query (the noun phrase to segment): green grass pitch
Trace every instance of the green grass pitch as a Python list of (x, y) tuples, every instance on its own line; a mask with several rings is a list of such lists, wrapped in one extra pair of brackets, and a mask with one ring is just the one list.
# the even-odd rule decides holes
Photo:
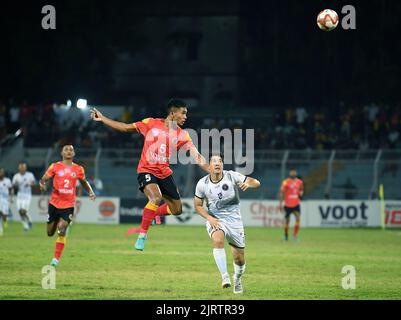
[[(34, 224), (32, 232), (24, 233), (20, 224), (11, 222), (0, 240), (0, 299), (291, 299), (401, 299), (401, 231), (384, 231), (376, 229), (301, 229), (299, 242), (282, 243), (282, 229), (272, 228), (246, 228), (247, 246), (246, 251), (247, 269), (243, 279), (245, 294), (235, 296), (230, 289), (223, 290), (220, 286), (220, 277), (213, 259), (211, 244), (204, 227), (174, 226), (152, 226), (144, 253), (133, 250), (135, 237), (124, 237), (128, 225), (111, 226), (78, 224), (74, 225), (57, 271), (55, 290), (42, 290), (42, 267), (50, 262), (53, 254), (55, 239), (46, 237), (45, 224)], [(344, 265), (353, 265), (356, 269), (356, 290), (344, 290), (341, 285), (342, 274), (341, 270)], [(227, 244), (228, 266), (231, 275), (233, 271), (231, 255)]]

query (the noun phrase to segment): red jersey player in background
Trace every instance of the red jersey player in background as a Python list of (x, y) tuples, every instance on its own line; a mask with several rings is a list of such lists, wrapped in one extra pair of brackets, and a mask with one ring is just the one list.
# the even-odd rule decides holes
[(280, 193), (280, 205), (281, 211), (283, 208), (283, 200), (284, 202), (285, 219), (284, 228), (284, 240), (288, 242), (288, 231), (290, 220), (290, 216), (292, 212), (296, 220), (294, 228), (293, 237), (294, 240), (297, 240), (300, 227), (300, 213), (301, 215), (300, 204), (301, 198), (303, 194), (303, 184), (302, 180), (297, 177), (297, 173), (296, 169), (292, 168), (289, 173), (289, 178), (285, 179), (282, 183)]
[(85, 168), (72, 162), (75, 155), (74, 147), (71, 145), (65, 145), (62, 149), (61, 155), (63, 160), (59, 162), (51, 164), (39, 183), (42, 191), (47, 191), (46, 182), (53, 178), (53, 191), (49, 203), (48, 210), (47, 233), (49, 237), (53, 236), (57, 228), (58, 230), (58, 236), (56, 243), (54, 256), (51, 262), (51, 266), (58, 266), (62, 252), (66, 243), (66, 232), (73, 216), (76, 196), (76, 186), (78, 179), (84, 189), (88, 192), (90, 199), (94, 201), (96, 197), (90, 185), (86, 179), (84, 169)]
[[(204, 171), (209, 172), (208, 165), (205, 159), (193, 144), (189, 135), (185, 130), (181, 129), (187, 118), (187, 106), (185, 102), (177, 99), (169, 100), (167, 107), (167, 114), (166, 118), (147, 118), (137, 122), (129, 124), (112, 120), (106, 117), (94, 107), (91, 111), (91, 119), (102, 122), (106, 125), (116, 130), (127, 133), (136, 132), (142, 134), (145, 138), (140, 160), (137, 168), (139, 188), (148, 197), (148, 202), (143, 211), (141, 227), (137, 231), (139, 235), (135, 245), (135, 249), (143, 251), (147, 233), (152, 222), (156, 216), (171, 214), (179, 216), (182, 212), (182, 205), (179, 192), (172, 175), (172, 171), (169, 165), (170, 158), (172, 154), (182, 148), (187, 151), (189, 151), (191, 156), (195, 161)], [(165, 204), (160, 205), (163, 199)]]

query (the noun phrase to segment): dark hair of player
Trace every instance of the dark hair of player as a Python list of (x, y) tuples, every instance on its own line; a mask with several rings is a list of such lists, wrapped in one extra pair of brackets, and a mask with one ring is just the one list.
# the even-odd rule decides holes
[(178, 99), (171, 99), (167, 104), (167, 114), (171, 114), (169, 113), (176, 110), (174, 109), (182, 108), (186, 108), (188, 107), (186, 103), (182, 100)]
[(209, 162), (210, 162), (212, 157), (215, 156), (216, 156), (220, 157), (223, 163), (224, 163), (224, 158), (223, 154), (219, 153), (211, 153), (209, 156)]
[(61, 146), (61, 150), (62, 150), (67, 146), (73, 146), (73, 144), (71, 143), (66, 143)]

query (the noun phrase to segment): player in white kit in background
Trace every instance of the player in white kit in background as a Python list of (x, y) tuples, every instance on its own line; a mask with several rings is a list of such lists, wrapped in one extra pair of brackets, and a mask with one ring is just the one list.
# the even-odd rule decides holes
[[(245, 236), (243, 224), (240, 212), (239, 188), (244, 191), (250, 188), (259, 188), (260, 182), (255, 179), (234, 171), (227, 171), (223, 170), (223, 159), (221, 155), (215, 155), (210, 156), (209, 165), (210, 174), (199, 180), (196, 187), (194, 201), (195, 210), (203, 217), (207, 220), (206, 225), (207, 231), (213, 242), (213, 255), (218, 268), (222, 277), (222, 288), (229, 288), (231, 285), (230, 277), (227, 271), (226, 253), (224, 247), (225, 237), (231, 246), (234, 262), (234, 284), (233, 293), (243, 293), (241, 278), (245, 270), (245, 259), (244, 255), (245, 243)], [(206, 202), (207, 210), (203, 207), (204, 201)]]
[(7, 217), (9, 213), (10, 194), (12, 197), (12, 186), (11, 181), (9, 178), (5, 177), (5, 172), (3, 168), (0, 168), (0, 236), (4, 235), (3, 234), (3, 226), (5, 226), (7, 222)]
[(18, 168), (19, 172), (15, 174), (12, 180), (12, 184), (15, 189), (16, 186), (18, 190), (17, 195), (17, 209), (21, 217), (21, 221), (23, 225), (25, 231), (32, 229), (32, 223), (28, 212), (31, 200), (32, 194), (32, 186), (36, 185), (36, 180), (34, 176), (31, 172), (27, 171), (27, 166), (25, 162), (20, 162)]

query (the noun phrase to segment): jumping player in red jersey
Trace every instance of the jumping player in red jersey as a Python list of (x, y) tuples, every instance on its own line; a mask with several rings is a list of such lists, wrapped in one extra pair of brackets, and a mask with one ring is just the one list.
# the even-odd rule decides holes
[[(205, 159), (193, 144), (189, 135), (185, 130), (181, 129), (187, 118), (187, 106), (185, 102), (177, 99), (169, 100), (167, 107), (167, 118), (148, 118), (129, 124), (112, 120), (106, 117), (94, 107), (91, 111), (91, 119), (102, 122), (106, 125), (116, 130), (127, 133), (136, 132), (142, 134), (145, 138), (140, 160), (137, 168), (139, 188), (148, 197), (148, 202), (143, 211), (143, 216), (138, 238), (135, 244), (137, 250), (143, 251), (147, 233), (152, 222), (156, 216), (172, 214), (179, 215), (182, 213), (182, 205), (178, 189), (173, 178), (171, 168), (169, 167), (170, 157), (181, 148), (190, 152), (191, 156), (195, 161), (204, 171), (209, 172), (208, 165)], [(160, 205), (163, 199), (165, 204)]]
[(79, 180), (84, 189), (88, 192), (90, 199), (94, 201), (96, 197), (90, 185), (86, 179), (84, 169), (85, 168), (72, 162), (75, 155), (74, 147), (71, 145), (65, 145), (62, 149), (61, 155), (63, 160), (59, 162), (51, 164), (39, 182), (41, 191), (46, 191), (47, 187), (46, 182), (53, 178), (53, 191), (49, 203), (48, 210), (47, 233), (49, 237), (53, 236), (57, 228), (58, 230), (58, 236), (56, 243), (54, 256), (51, 262), (51, 266), (58, 266), (62, 252), (66, 243), (66, 232), (74, 212), (74, 208), (76, 195), (76, 188), (77, 180)]
[(301, 198), (303, 195), (303, 183), (301, 179), (297, 178), (297, 172), (293, 167), (289, 173), (290, 177), (284, 180), (282, 183), (280, 195), (280, 208), (283, 209), (282, 203), (284, 202), (285, 219), (284, 228), (284, 240), (288, 242), (288, 231), (290, 220), (290, 216), (292, 212), (296, 220), (294, 228), (293, 237), (294, 240), (298, 240), (298, 234), (300, 227), (300, 213), (301, 215), (300, 204)]

